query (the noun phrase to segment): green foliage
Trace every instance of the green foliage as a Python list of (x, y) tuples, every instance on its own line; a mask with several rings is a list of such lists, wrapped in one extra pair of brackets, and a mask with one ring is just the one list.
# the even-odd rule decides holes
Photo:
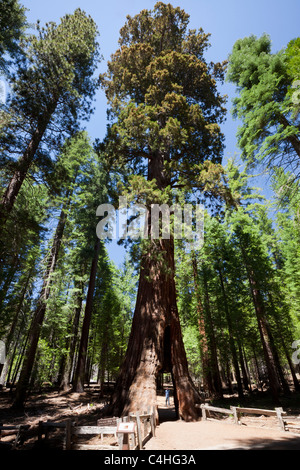
[(27, 150), (32, 139), (38, 135), (39, 139), (43, 138), (35, 155), (31, 155), (31, 162), (35, 157), (35, 165), (31, 165), (31, 172), (50, 180), (53, 169), (53, 164), (55, 157), (60, 151), (65, 139), (77, 131), (83, 119), (88, 119), (93, 110), (91, 103), (98, 85), (97, 79), (93, 76), (99, 60), (99, 53), (97, 41), (97, 28), (93, 20), (78, 8), (73, 14), (64, 16), (58, 25), (52, 22), (43, 27), (37, 24), (37, 34), (24, 36), (20, 44), (22, 55), (14, 65), (14, 71), (8, 77), (9, 84), (12, 90), (10, 100), (3, 106), (0, 136), (1, 162), (5, 164), (4, 172), (7, 182), (11, 178), (11, 174), (19, 165), (14, 159)]
[(293, 60), (283, 51), (271, 53), (271, 41), (268, 35), (264, 35), (260, 38), (253, 36), (238, 40), (233, 47), (229, 60), (227, 80), (237, 85), (238, 96), (233, 100), (233, 115), (242, 120), (242, 125), (238, 131), (238, 142), (242, 152), (242, 156), (249, 166), (262, 164), (267, 168), (272, 170), (278, 165), (293, 171), (298, 174), (299, 168), (300, 148), (298, 136), (299, 132), (299, 122), (291, 118), (292, 104), (288, 91), (295, 77), (291, 76)]
[[(27, 26), (27, 22), (25, 12), (25, 8), (20, 4), (18, 0), (2, 0), (0, 6), (0, 70), (7, 72), (10, 61), (9, 58), (14, 57), (20, 53), (20, 47), (19, 42), (24, 33), (25, 27)], [(4, 55), (8, 53), (8, 58)]]
[(296, 38), (289, 42), (285, 51), (285, 55), (287, 59), (287, 72), (290, 79), (291, 85), (289, 89), (288, 94), (290, 96), (293, 108), (293, 118), (295, 119), (299, 116), (300, 108), (300, 38)]
[(285, 51), (285, 54), (287, 58), (287, 72), (290, 77), (292, 81), (296, 80), (300, 78), (300, 37), (297, 38), (292, 40), (288, 43), (288, 44)]
[[(187, 30), (189, 16), (183, 10), (158, 2), (152, 11), (144, 10), (134, 17), (127, 17), (127, 22), (120, 32), (119, 48), (108, 63), (108, 72), (100, 77), (110, 105), (109, 113), (112, 123), (108, 129), (106, 153), (117, 170), (119, 165), (150, 180), (155, 180), (159, 190), (174, 187), (184, 181), (189, 180), (191, 184), (197, 184), (199, 165), (207, 159), (220, 164), (223, 147), (223, 138), (219, 125), (225, 115), (224, 100), (217, 91), (217, 80), (222, 79), (224, 71), (224, 64), (207, 64), (202, 53), (208, 46), (208, 36), (201, 30)], [(148, 173), (146, 161), (159, 160), (157, 170), (161, 176)]]

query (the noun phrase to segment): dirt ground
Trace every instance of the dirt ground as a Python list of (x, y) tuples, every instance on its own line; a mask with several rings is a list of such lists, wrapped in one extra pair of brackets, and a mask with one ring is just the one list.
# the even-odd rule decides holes
[(251, 416), (243, 417), (241, 421), (241, 425), (235, 425), (232, 418), (228, 418), (220, 420), (211, 420), (188, 423), (181, 420), (176, 420), (174, 405), (166, 408), (163, 397), (158, 397), (160, 423), (156, 430), (156, 436), (149, 441), (145, 446), (145, 450), (248, 450), (252, 449), (269, 450), (300, 450), (300, 434), (283, 431), (281, 431), (276, 418), (260, 416), (255, 417)]
[[(159, 424), (156, 429), (156, 436), (150, 439), (145, 446), (145, 450), (228, 450), (235, 449), (300, 450), (300, 434), (281, 431), (276, 418), (260, 416), (248, 416), (243, 417), (239, 426), (234, 424), (231, 416), (224, 419), (194, 422), (188, 423), (177, 419), (172, 401), (169, 407), (165, 406), (164, 397), (157, 396), (157, 401), (159, 413)], [(0, 422), (7, 425), (18, 424), (25, 424), (30, 425), (26, 440), (22, 446), (21, 450), (34, 450), (37, 446), (37, 431), (39, 421), (62, 422), (70, 418), (79, 425), (96, 425), (100, 412), (105, 404), (105, 400), (100, 400), (98, 387), (91, 387), (81, 394), (75, 393), (61, 393), (51, 390), (46, 390), (42, 393), (33, 395), (28, 401), (24, 411), (16, 411), (11, 409), (12, 396), (7, 392), (0, 392)], [(62, 448), (63, 438), (59, 431), (50, 434), (50, 448)], [(13, 440), (13, 436), (2, 436), (0, 442), (0, 451)]]

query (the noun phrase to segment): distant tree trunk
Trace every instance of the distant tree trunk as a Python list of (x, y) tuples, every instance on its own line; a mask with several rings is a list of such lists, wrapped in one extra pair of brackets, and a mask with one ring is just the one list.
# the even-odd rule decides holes
[(250, 391), (249, 381), (248, 379), (248, 375), (247, 371), (244, 357), (240, 341), (238, 344), (240, 362), (241, 366), (242, 376), (243, 380), (244, 388), (246, 391)]
[(13, 281), (16, 273), (18, 269), (19, 260), (19, 256), (16, 252), (13, 257), (13, 260), (10, 266), (10, 267), (6, 273), (3, 272), (3, 258), (1, 255), (0, 270), (0, 278), (5, 280), (1, 287), (0, 294), (0, 311), (2, 311), (2, 308), (8, 292)]
[(286, 379), (284, 375), (283, 369), (281, 365), (279, 356), (277, 348), (274, 339), (268, 320), (266, 323), (267, 325), (268, 333), (273, 354), (274, 360), (278, 374), (282, 387), (283, 391), (286, 395), (290, 395), (290, 390)]
[(208, 321), (208, 335), (209, 339), (210, 361), (210, 366), (212, 378), (212, 387), (213, 385), (212, 395), (218, 398), (222, 398), (223, 396), (222, 386), (219, 368), (218, 362), (217, 345), (215, 336), (214, 327), (211, 310), (210, 302), (210, 298), (208, 288), (206, 268), (204, 266), (203, 271), (204, 293), (204, 306), (206, 314)]
[(63, 235), (67, 217), (65, 210), (64, 208), (61, 212), (49, 256), (47, 261), (47, 265), (44, 277), (43, 285), (39, 297), (29, 332), (28, 347), (26, 351), (22, 368), (16, 391), (16, 396), (13, 405), (14, 408), (23, 408), (26, 397), (31, 375), (35, 360), (38, 343), (42, 326), (46, 311), (47, 301), (50, 295), (51, 285), (51, 279), (55, 270)]
[(286, 358), (290, 369), (294, 385), (296, 391), (300, 391), (300, 385), (298, 380), (297, 377), (294, 366), (292, 362), (290, 354), (286, 345), (286, 343), (282, 333), (282, 328), (280, 324), (278, 316), (276, 315), (276, 311), (275, 306), (273, 301), (273, 297), (271, 293), (269, 293), (269, 297), (273, 311), (275, 315), (274, 317), (275, 319), (277, 329), (277, 333), (279, 336), (283, 349)]
[(29, 282), (32, 275), (32, 267), (27, 276), (24, 286), (22, 290), (12, 324), (5, 341), (5, 343), (7, 354), (0, 378), (0, 385), (4, 386), (10, 364), (13, 359), (13, 352), (11, 347), (15, 333), (16, 328), (19, 318), (21, 310), (24, 300), (28, 287)]
[(154, 406), (156, 402), (156, 391), (158, 374), (163, 371), (171, 373), (174, 387), (174, 398), (178, 414), (186, 421), (198, 419), (198, 411), (195, 406), (201, 399), (189, 375), (187, 361), (182, 338), (177, 304), (174, 275), (174, 245), (172, 239), (166, 240), (151, 240), (151, 249), (142, 257), (138, 292), (131, 333), (125, 359), (120, 372), (110, 406), (109, 412), (117, 416), (126, 415), (132, 411), (142, 411), (149, 406)]
[(262, 383), (263, 383), (260, 372), (260, 370), (256, 354), (254, 344), (252, 348), (253, 354), (255, 367), (256, 371), (257, 379), (257, 389), (261, 389), (262, 392), (263, 390)]
[(99, 375), (100, 391), (100, 397), (103, 398), (104, 396), (104, 389), (105, 373), (107, 362), (108, 342), (103, 336), (102, 340), (102, 344), (100, 357), (99, 372), (98, 377)]
[(218, 270), (221, 288), (223, 296), (223, 304), (227, 323), (229, 335), (229, 344), (232, 358), (232, 362), (234, 367), (235, 373), (238, 389), (238, 395), (241, 400), (243, 397), (243, 390), (242, 383), (239, 366), (235, 344), (234, 340), (235, 336), (232, 325), (232, 322), (229, 310), (228, 302), (224, 284), (223, 275), (222, 271), (219, 265)]
[(66, 348), (67, 352), (66, 355), (64, 355), (60, 370), (59, 379), (59, 388), (64, 391), (68, 391), (70, 386), (72, 369), (76, 347), (77, 338), (79, 325), (80, 315), (82, 307), (83, 297), (83, 292), (84, 286), (82, 281), (74, 285), (80, 290), (76, 294), (76, 305), (73, 317), (71, 323), (71, 336), (67, 340)]
[(293, 364), (287, 347), (283, 338), (281, 337), (283, 349), (287, 360), (288, 362), (292, 377), (295, 389), (298, 393), (300, 390), (300, 386), (296, 373), (295, 369)]
[(101, 244), (100, 238), (97, 238), (95, 245), (93, 258), (91, 267), (89, 283), (87, 296), (84, 317), (81, 334), (81, 337), (78, 354), (77, 365), (72, 387), (74, 392), (83, 392), (84, 390), (85, 373), (86, 369), (87, 352), (89, 335), (92, 313), (93, 301), (95, 286), (96, 279), (98, 258)]
[(281, 389), (277, 374), (276, 366), (269, 335), (263, 299), (256, 280), (254, 271), (250, 266), (248, 262), (244, 246), (240, 239), (240, 246), (250, 286), (252, 297), (257, 319), (266, 365), (268, 373), (269, 383), (274, 403), (276, 404), (280, 404), (279, 396)]
[(202, 364), (203, 384), (204, 392), (211, 393), (213, 388), (212, 384), (212, 380), (210, 368), (209, 363), (209, 358), (208, 343), (206, 329), (204, 314), (204, 310), (200, 295), (198, 273), (197, 260), (194, 253), (193, 255), (192, 261), (193, 267), (193, 272), (195, 289), (197, 304), (198, 323), (200, 336), (201, 340), (201, 358)]

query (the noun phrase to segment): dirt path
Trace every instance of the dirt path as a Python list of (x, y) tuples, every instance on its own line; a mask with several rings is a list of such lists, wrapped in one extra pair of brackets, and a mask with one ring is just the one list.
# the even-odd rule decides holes
[(156, 436), (149, 441), (145, 446), (145, 450), (213, 450), (246, 449), (285, 450), (300, 450), (300, 436), (295, 436), (285, 432), (241, 426), (237, 426), (233, 424), (208, 421), (204, 421), (189, 423), (182, 421), (165, 422), (158, 426), (156, 430)]
[(174, 407), (167, 408), (162, 401), (159, 405), (160, 423), (156, 430), (156, 436), (149, 441), (145, 446), (145, 450), (218, 450), (243, 449), (247, 450), (252, 449), (277, 450), (300, 450), (300, 434), (296, 435), (289, 432), (285, 432), (275, 428), (259, 427), (260, 425), (267, 426), (257, 417), (257, 426), (243, 424), (238, 426), (230, 422), (216, 421), (202, 421), (189, 423), (176, 419)]

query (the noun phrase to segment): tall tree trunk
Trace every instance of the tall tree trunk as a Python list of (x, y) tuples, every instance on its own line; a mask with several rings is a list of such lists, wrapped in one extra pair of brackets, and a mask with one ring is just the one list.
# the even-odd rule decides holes
[(21, 310), (24, 300), (28, 287), (29, 282), (32, 275), (32, 268), (31, 268), (26, 278), (25, 284), (21, 292), (20, 298), (17, 307), (13, 320), (12, 324), (5, 341), (6, 349), (8, 353), (5, 359), (5, 361), (0, 377), (0, 385), (4, 385), (11, 361), (13, 360), (13, 351), (11, 347), (15, 333), (16, 328), (19, 318)]
[(197, 306), (198, 322), (199, 330), (201, 341), (201, 356), (202, 366), (203, 382), (203, 386), (204, 392), (210, 393), (212, 390), (212, 379), (209, 364), (209, 357), (207, 336), (206, 329), (204, 314), (204, 310), (201, 299), (199, 288), (198, 269), (197, 260), (194, 252), (192, 258), (195, 291), (196, 295)]
[(149, 241), (151, 248), (142, 258), (136, 305), (128, 347), (108, 412), (116, 416), (126, 415), (132, 411), (142, 411), (148, 406), (156, 406), (156, 385), (159, 372), (170, 372), (173, 378), (174, 390), (174, 397), (178, 413), (184, 420), (190, 421), (198, 419), (198, 411), (195, 406), (201, 399), (189, 375), (187, 361), (182, 338), (177, 304), (174, 274), (174, 245), (172, 239), (166, 240), (161, 239)]
[(46, 311), (47, 301), (50, 295), (51, 285), (51, 277), (55, 270), (67, 217), (65, 209), (62, 209), (56, 230), (51, 249), (48, 259), (47, 266), (41, 291), (33, 318), (29, 333), (28, 347), (26, 351), (23, 365), (17, 387), (15, 399), (13, 405), (14, 408), (23, 408), (35, 360), (38, 343), (42, 326)]
[(286, 342), (284, 338), (282, 333), (282, 329), (276, 310), (273, 300), (273, 297), (271, 293), (269, 293), (269, 297), (274, 315), (276, 325), (277, 333), (281, 341), (281, 342), (285, 356), (289, 365), (294, 385), (296, 391), (300, 391), (300, 386), (291, 358), (290, 354), (286, 345)]
[(81, 338), (79, 347), (77, 365), (75, 374), (73, 382), (73, 391), (80, 392), (84, 391), (84, 387), (86, 364), (88, 343), (92, 312), (93, 301), (95, 286), (96, 279), (98, 258), (101, 244), (100, 239), (97, 238), (95, 245), (94, 252), (94, 256), (92, 262), (89, 283), (87, 296), (85, 310), (84, 318), (82, 327)]
[(206, 269), (207, 268), (203, 267), (204, 296), (204, 306), (208, 320), (208, 335), (209, 339), (210, 361), (210, 366), (212, 378), (212, 387), (213, 385), (212, 395), (218, 398), (223, 398), (222, 386), (219, 368), (218, 361), (217, 346), (212, 315), (210, 302), (210, 298), (208, 289), (207, 274)]
[(2, 198), (0, 206), (0, 228), (4, 225), (14, 205), (15, 201), (32, 163), (37, 150), (57, 105), (57, 100), (49, 105), (48, 110), (40, 119), (34, 132), (21, 158), (19, 159), (17, 167), (10, 181)]
[(66, 348), (67, 352), (63, 358), (63, 362), (61, 366), (59, 377), (59, 388), (64, 391), (68, 391), (71, 379), (72, 365), (73, 365), (76, 346), (80, 315), (82, 307), (83, 298), (84, 282), (80, 281), (74, 285), (80, 290), (76, 294), (76, 305), (74, 313), (72, 320), (72, 327), (71, 336), (67, 340)]
[(218, 270), (221, 288), (223, 296), (223, 302), (226, 319), (228, 328), (229, 336), (229, 344), (232, 357), (232, 362), (234, 367), (235, 373), (238, 389), (238, 395), (241, 400), (243, 397), (243, 389), (238, 360), (237, 353), (234, 340), (235, 336), (233, 329), (232, 324), (227, 298), (227, 295), (225, 289), (223, 275), (221, 267), (218, 267)]
[(240, 239), (240, 244), (242, 255), (249, 281), (252, 297), (257, 319), (259, 331), (263, 348), (264, 356), (268, 373), (270, 389), (272, 394), (273, 400), (275, 404), (280, 404), (279, 395), (281, 391), (281, 387), (278, 379), (275, 361), (269, 335), (263, 299), (256, 280), (254, 271), (250, 266), (248, 262), (246, 253), (243, 244)]
[[(157, 377), (160, 371), (168, 371), (172, 375), (174, 390), (174, 399), (177, 415), (188, 421), (198, 419), (199, 412), (195, 405), (202, 400), (189, 375), (187, 360), (182, 337), (177, 302), (175, 283), (174, 244), (173, 238), (167, 239), (158, 238), (153, 240), (150, 236), (147, 250), (142, 256), (140, 268), (140, 276), (136, 303), (131, 332), (125, 357), (108, 412), (116, 416), (125, 415), (132, 411), (142, 411), (148, 406), (156, 406), (156, 391)], [(166, 154), (157, 150), (148, 160), (148, 181), (154, 180), (158, 189), (163, 190), (170, 185), (170, 179), (165, 167)], [(148, 235), (152, 234), (151, 229), (151, 217), (149, 211), (148, 222)], [(150, 209), (152, 201), (148, 200), (147, 204)]]

